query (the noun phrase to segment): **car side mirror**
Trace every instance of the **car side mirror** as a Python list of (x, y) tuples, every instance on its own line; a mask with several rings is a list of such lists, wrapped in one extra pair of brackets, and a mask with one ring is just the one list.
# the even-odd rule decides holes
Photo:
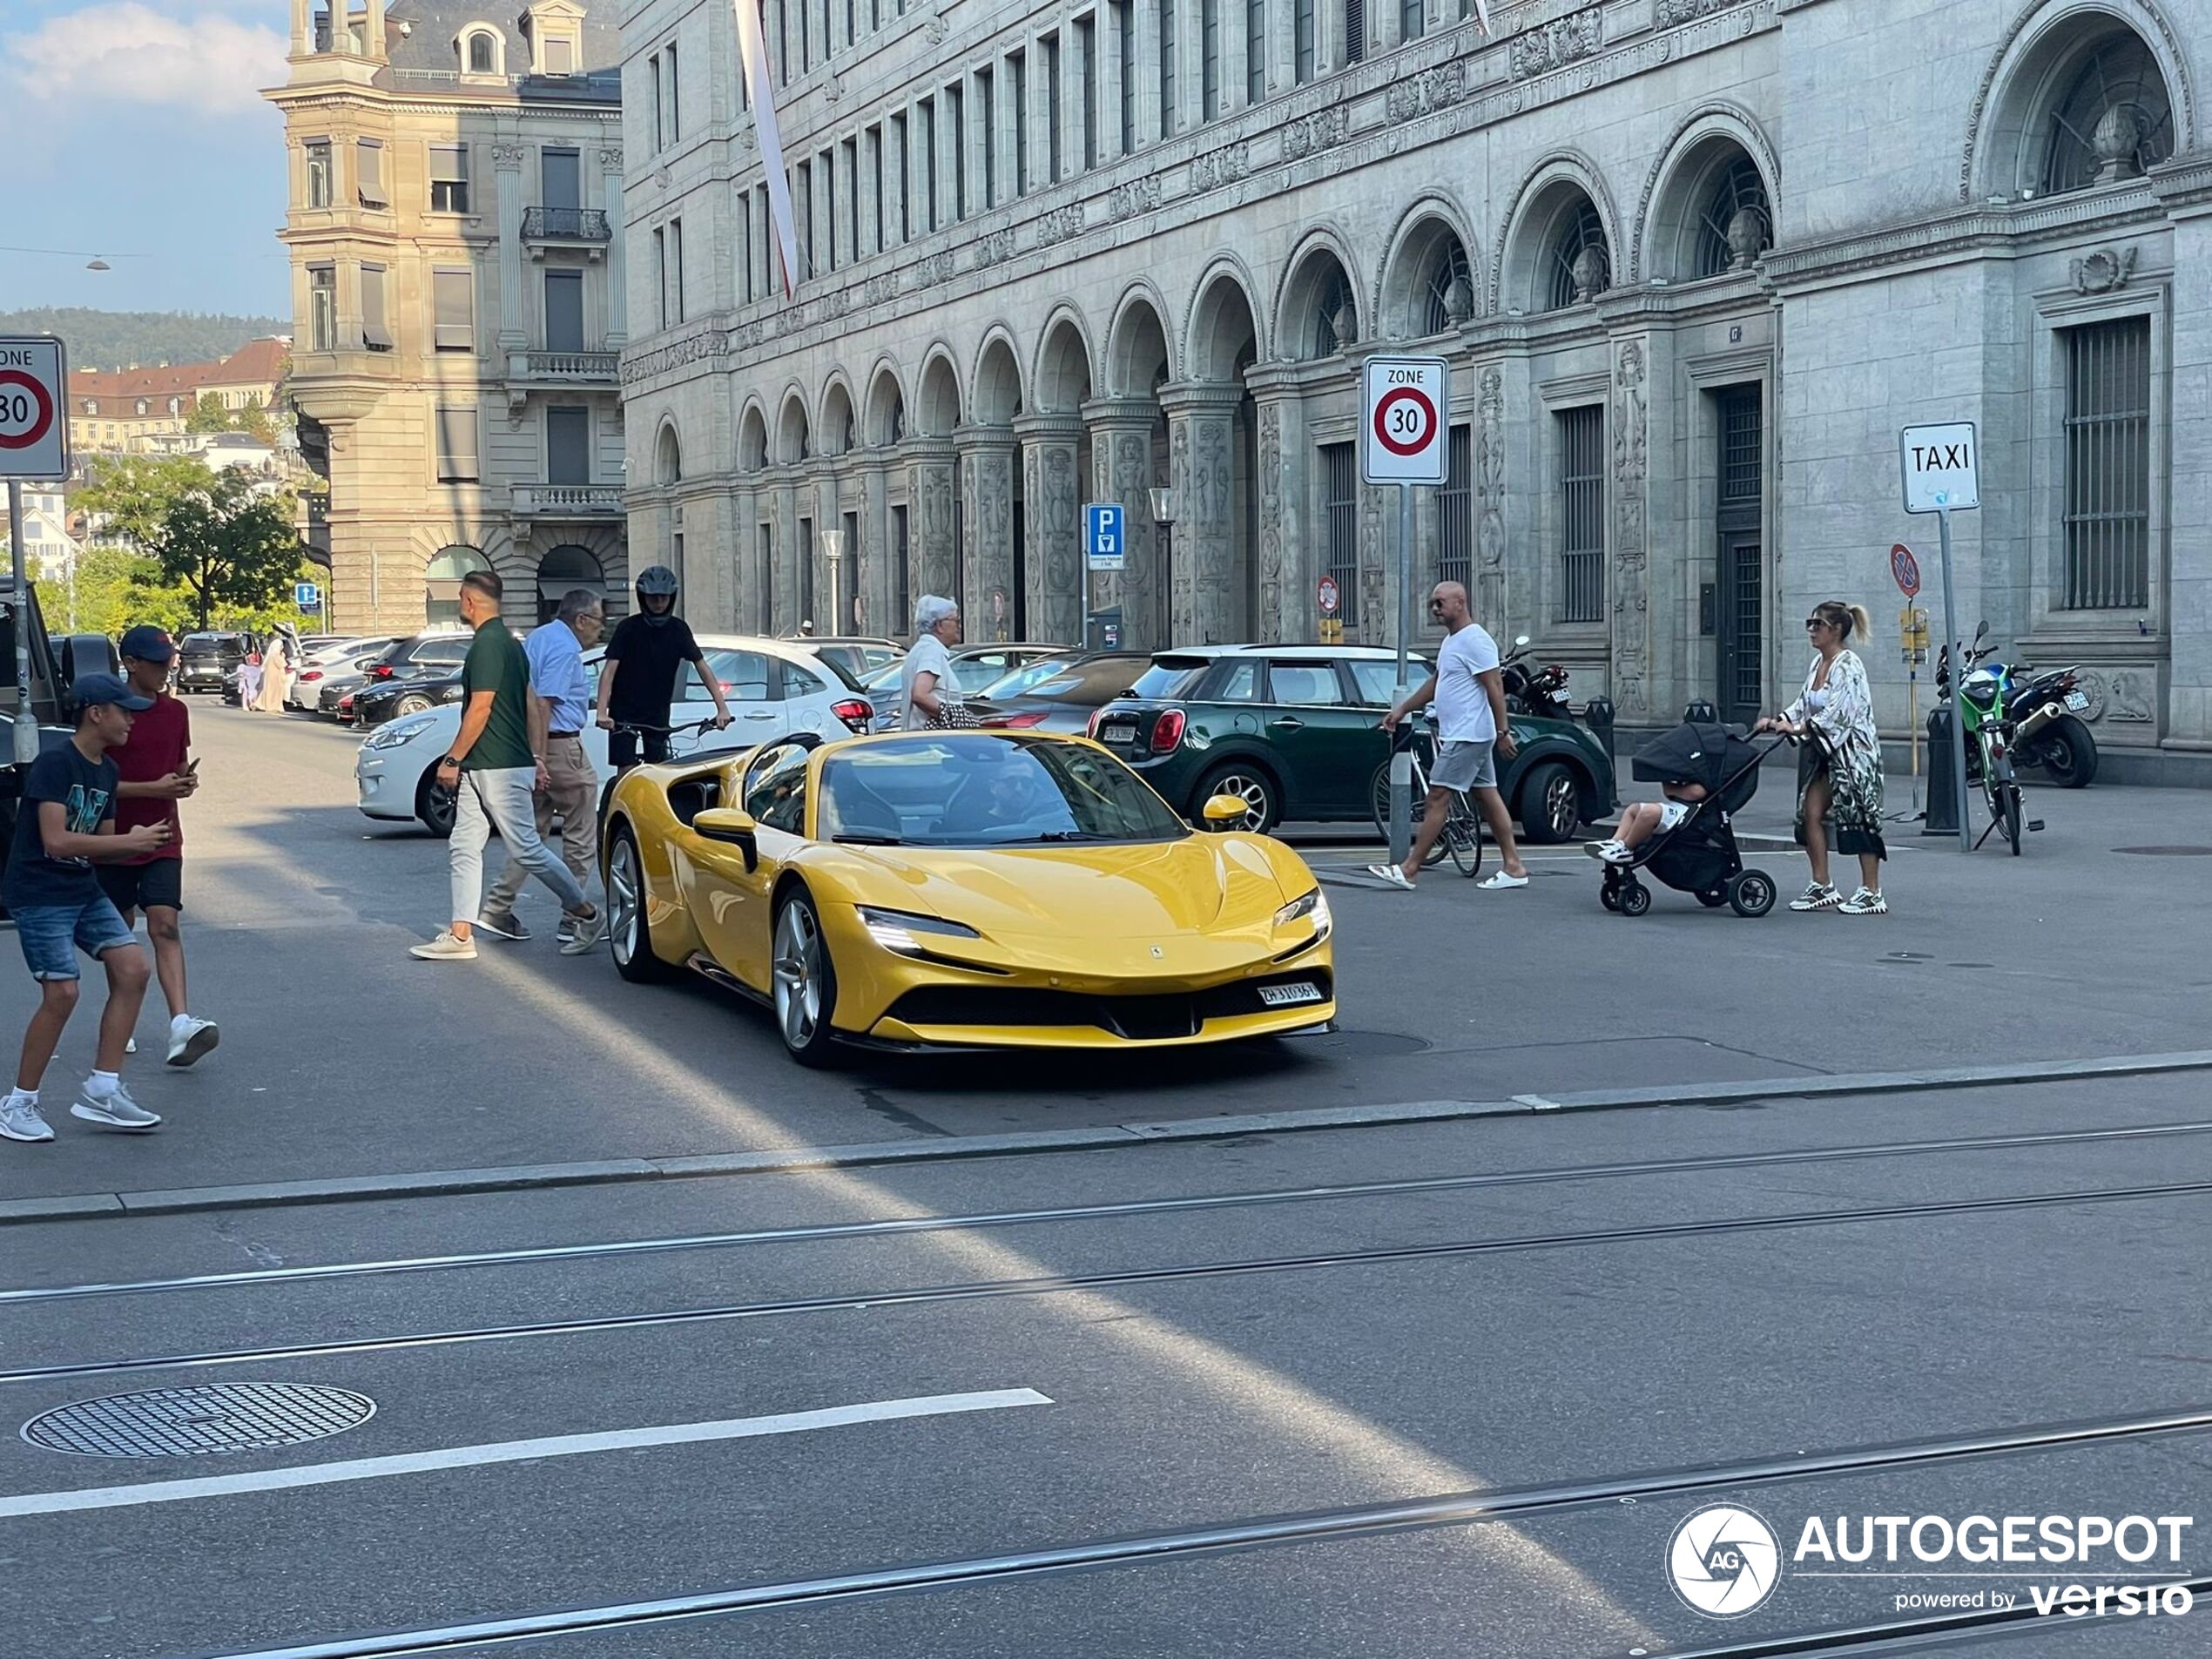
[(730, 807), (711, 807), (698, 812), (692, 819), (691, 827), (705, 839), (738, 847), (744, 855), (748, 873), (754, 870), (758, 863), (757, 824), (752, 814), (741, 809)]
[(1208, 799), (1202, 810), (1202, 817), (1208, 830), (1217, 833), (1225, 831), (1245, 818), (1250, 811), (1250, 803), (1242, 796), (1222, 792)]

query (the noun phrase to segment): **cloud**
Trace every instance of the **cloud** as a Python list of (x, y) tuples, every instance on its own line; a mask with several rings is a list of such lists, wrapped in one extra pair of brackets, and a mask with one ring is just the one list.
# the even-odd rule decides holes
[(13, 36), (0, 44), (8, 78), (38, 99), (71, 101), (80, 109), (119, 104), (181, 106), (212, 114), (237, 114), (264, 107), (259, 89), (281, 83), (287, 72), (287, 39), (270, 28), (247, 25), (205, 9), (186, 17), (169, 16), (132, 0), (51, 17), (34, 31)]

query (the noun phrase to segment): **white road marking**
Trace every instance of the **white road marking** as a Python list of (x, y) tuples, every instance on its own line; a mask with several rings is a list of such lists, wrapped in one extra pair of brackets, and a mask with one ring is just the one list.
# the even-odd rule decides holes
[(442, 1470), (645, 1447), (789, 1434), (853, 1424), (969, 1413), (1055, 1403), (1032, 1388), (1018, 1388), (862, 1403), (813, 1411), (536, 1439), (196, 1479), (0, 1497), (0, 1518), (127, 1507), (355, 1481)]

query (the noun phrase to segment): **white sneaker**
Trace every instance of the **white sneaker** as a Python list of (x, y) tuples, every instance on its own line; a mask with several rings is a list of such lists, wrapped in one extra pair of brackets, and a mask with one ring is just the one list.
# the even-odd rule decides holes
[(185, 1068), (192, 1066), (219, 1045), (219, 1031), (215, 1022), (184, 1015), (172, 1022), (165, 1063), (170, 1067)]
[(1811, 912), (1841, 907), (1844, 902), (1841, 894), (1832, 886), (1810, 882), (1804, 894), (1791, 902), (1790, 909), (1798, 912)]
[(1633, 862), (1635, 852), (1618, 839), (1609, 839), (1586, 846), (1586, 850), (1592, 857), (1608, 863), (1624, 865)]
[(80, 1085), (71, 1110), (72, 1116), (109, 1128), (132, 1132), (147, 1132), (159, 1126), (162, 1117), (140, 1108), (120, 1082), (108, 1093), (95, 1095), (87, 1083)]
[(478, 954), (473, 937), (463, 941), (448, 928), (442, 931), (432, 941), (410, 948), (410, 956), (424, 960), (474, 961)]
[(1887, 914), (1888, 908), (1883, 894), (1879, 890), (1860, 887), (1850, 900), (1840, 904), (1838, 907), (1840, 914), (1850, 915), (1876, 915)]
[(27, 1143), (50, 1142), (54, 1138), (53, 1131), (43, 1118), (35, 1102), (12, 1093), (0, 1099), (0, 1137)]

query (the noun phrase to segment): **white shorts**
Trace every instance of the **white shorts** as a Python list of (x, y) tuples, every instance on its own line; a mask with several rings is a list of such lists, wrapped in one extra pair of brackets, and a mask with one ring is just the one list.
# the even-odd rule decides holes
[(1661, 803), (1661, 814), (1655, 833), (1669, 833), (1679, 827), (1691, 813), (1694, 804), (1671, 799)]

